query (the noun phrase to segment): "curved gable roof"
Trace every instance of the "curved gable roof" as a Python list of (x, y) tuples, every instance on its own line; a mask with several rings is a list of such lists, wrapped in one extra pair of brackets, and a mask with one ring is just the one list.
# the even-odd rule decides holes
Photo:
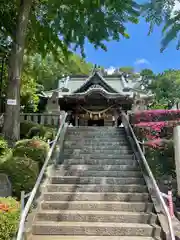
[(78, 93), (85, 92), (93, 85), (98, 85), (102, 87), (105, 91), (112, 93), (118, 93), (114, 88), (110, 86), (104, 78), (97, 72), (96, 72), (88, 78), (80, 87), (73, 92), (74, 93)]

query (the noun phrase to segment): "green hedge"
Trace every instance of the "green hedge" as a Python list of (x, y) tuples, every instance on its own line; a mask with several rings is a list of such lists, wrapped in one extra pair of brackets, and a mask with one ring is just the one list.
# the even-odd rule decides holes
[(46, 141), (49, 140), (51, 140), (50, 141), (54, 139), (56, 135), (56, 129), (52, 127), (48, 126), (44, 126), (39, 124), (34, 123), (25, 121), (26, 122), (22, 122), (20, 126), (21, 139), (25, 138), (29, 138), (29, 139), (34, 137), (37, 136), (41, 138)]
[(25, 121), (21, 123), (20, 124), (20, 132), (21, 138), (27, 138), (27, 135), (31, 128), (35, 127), (36, 125), (36, 124), (32, 122)]
[(15, 146), (13, 150), (13, 156), (16, 157), (26, 157), (31, 159), (37, 162), (38, 162), (40, 168), (41, 168), (44, 162), (46, 157), (49, 150), (49, 144), (41, 140), (37, 139), (23, 139), (25, 140), (18, 141)]
[(145, 152), (146, 152), (145, 154), (150, 167), (156, 179), (160, 178), (165, 175), (171, 175), (174, 179), (175, 177), (175, 170), (174, 151), (173, 142), (169, 142), (168, 144), (163, 144), (165, 145), (161, 148), (156, 148), (146, 147)]
[(0, 198), (0, 238), (2, 240), (8, 240), (12, 239), (15, 235), (17, 231), (19, 222), (20, 214), (20, 206), (18, 202), (14, 199), (10, 197), (6, 198)]
[(7, 141), (4, 140), (3, 137), (0, 136), (0, 157), (6, 154), (8, 150), (9, 150)]
[(15, 157), (11, 154), (4, 159), (4, 162), (1, 163), (0, 168), (0, 172), (3, 173), (7, 174), (11, 182), (13, 190), (13, 195), (19, 198), (21, 193), (21, 191), (25, 191), (27, 193), (31, 191), (36, 181), (37, 177), (39, 173), (39, 168), (38, 163), (31, 159), (24, 156), (25, 157)]

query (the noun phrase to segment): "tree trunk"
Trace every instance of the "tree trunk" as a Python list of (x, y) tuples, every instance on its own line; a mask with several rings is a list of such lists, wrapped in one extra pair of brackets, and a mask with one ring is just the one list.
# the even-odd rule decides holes
[[(16, 141), (19, 139), (20, 135), (20, 87), (21, 79), (20, 81), (23, 62), (23, 59), (25, 44), (26, 33), (28, 25), (29, 16), (33, 0), (21, 0), (20, 2), (19, 13), (17, 19), (16, 29), (15, 36), (15, 40), (13, 43), (12, 49), (9, 61), (8, 83), (7, 98), (4, 123), (3, 131), (5, 138), (6, 138), (11, 141)], [(10, 101), (7, 100), (9, 99)]]

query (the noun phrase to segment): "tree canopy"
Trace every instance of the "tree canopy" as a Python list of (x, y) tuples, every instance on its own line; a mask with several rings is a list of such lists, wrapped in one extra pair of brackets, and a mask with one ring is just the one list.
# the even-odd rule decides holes
[(35, 53), (40, 53), (44, 58), (48, 53), (52, 53), (55, 58), (60, 62), (59, 50), (61, 50), (66, 57), (71, 50), (80, 48), (82, 56), (84, 56), (84, 46), (86, 38), (95, 48), (100, 47), (105, 50), (104, 40), (108, 41), (113, 40), (119, 41), (121, 37), (129, 38), (125, 25), (127, 22), (138, 23), (139, 9), (139, 5), (133, 0), (120, 1), (116, 0), (109, 1), (75, 0), (64, 1), (50, 0), (13, 0), (9, 2), (2, 0), (0, 8), (0, 23), (1, 21), (0, 33), (6, 41), (10, 41), (10, 45), (9, 72), (7, 94), (8, 99), (15, 99), (16, 106), (8, 105), (6, 107), (5, 122), (3, 130), (5, 137), (14, 140), (19, 138), (20, 102), (21, 70), (22, 71), (24, 51), (26, 49), (27, 54), (33, 55)]
[(151, 108), (159, 108), (163, 109), (166, 108), (170, 108), (178, 102), (179, 102), (180, 96), (180, 71), (178, 70), (173, 70), (169, 69), (171, 70), (166, 70), (162, 73), (161, 74), (153, 75), (153, 77), (151, 83), (150, 81), (148, 86), (146, 85), (147, 88), (152, 91), (152, 92), (155, 96), (154, 102)]
[(59, 57), (60, 57), (62, 61), (57, 61), (52, 54), (53, 53), (48, 53), (44, 58), (39, 54), (34, 54), (33, 56), (25, 55), (24, 58), (24, 72), (29, 76), (33, 78), (36, 83), (43, 85), (44, 89), (45, 90), (49, 90), (56, 89), (58, 86), (58, 80), (64, 76), (65, 75), (81, 74), (84, 75), (89, 74), (92, 69), (93, 65), (87, 62), (79, 56), (74, 54), (72, 54), (67, 58), (69, 59), (62, 59), (64, 58), (63, 53), (59, 53)]
[[(106, 48), (103, 42), (105, 40), (120, 40), (121, 36), (128, 38), (129, 36), (126, 31), (125, 24), (127, 22), (138, 23), (139, 6), (136, 1), (130, 0), (123, 2), (115, 0), (111, 1), (93, 1), (89, 0), (83, 1), (68, 1), (46, 0), (31, 0), (31, 9), (29, 17), (29, 21), (26, 40), (26, 48), (31, 51), (38, 53), (39, 52), (46, 54), (47, 51), (52, 51), (53, 53), (57, 53), (57, 46), (61, 48), (65, 53), (69, 48), (74, 49), (80, 47), (83, 54), (84, 52), (84, 44), (86, 38), (96, 47)], [(14, 41), (14, 29), (17, 29), (16, 22), (16, 18), (19, 13), (19, 4), (25, 1), (13, 0), (9, 3), (5, 0), (1, 1), (0, 11), (1, 31), (4, 36), (9, 37)]]
[(162, 30), (163, 38), (162, 36), (161, 47), (161, 52), (165, 50), (170, 42), (173, 40), (177, 40), (177, 50), (179, 50), (180, 46), (180, 37), (179, 33), (180, 27), (180, 9), (176, 11), (176, 4), (178, 4), (179, 0), (151, 0), (147, 2), (142, 6), (142, 13), (148, 23), (150, 23), (149, 34), (151, 33), (156, 25), (159, 26), (162, 24), (164, 25)]

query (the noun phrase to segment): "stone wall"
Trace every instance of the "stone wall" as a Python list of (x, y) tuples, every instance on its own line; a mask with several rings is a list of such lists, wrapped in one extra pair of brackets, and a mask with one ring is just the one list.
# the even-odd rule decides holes
[(0, 174), (0, 197), (7, 197), (12, 195), (11, 184), (7, 176), (8, 175), (2, 174)]

